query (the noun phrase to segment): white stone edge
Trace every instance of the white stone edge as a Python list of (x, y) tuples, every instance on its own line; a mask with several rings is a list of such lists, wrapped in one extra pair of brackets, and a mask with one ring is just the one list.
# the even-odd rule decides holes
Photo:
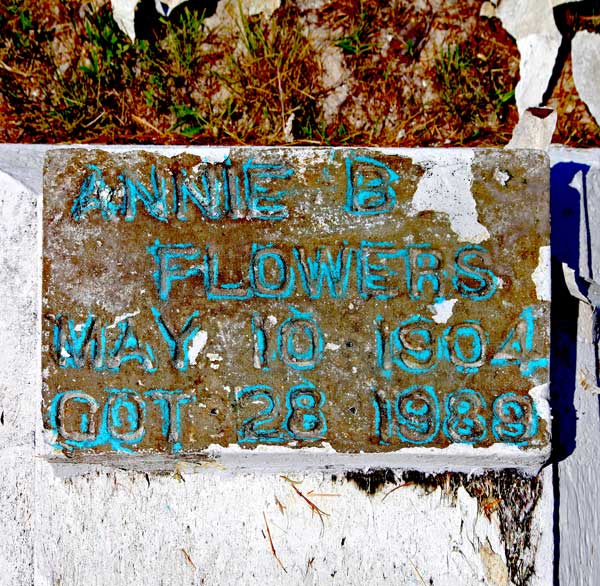
[(523, 451), (516, 447), (496, 444), (488, 448), (477, 448), (453, 445), (447, 448), (408, 448), (386, 453), (364, 453), (352, 454), (329, 451), (325, 448), (305, 448), (297, 449), (285, 447), (259, 446), (251, 451), (236, 445), (225, 447), (214, 445), (203, 451), (180, 458), (160, 454), (139, 456), (119, 455), (92, 455), (87, 457), (85, 462), (75, 462), (61, 455), (46, 457), (47, 461), (55, 466), (59, 475), (69, 476), (83, 474), (99, 468), (109, 468), (162, 472), (171, 472), (182, 465), (190, 472), (206, 471), (268, 473), (296, 471), (318, 471), (330, 473), (352, 470), (368, 470), (381, 469), (410, 470), (433, 474), (448, 472), (460, 472), (472, 475), (482, 474), (488, 471), (514, 469), (529, 475), (536, 475), (548, 460), (551, 447)]
[(583, 149), (568, 147), (561, 145), (553, 145), (548, 151), (550, 158), (551, 166), (563, 162), (569, 162), (569, 161), (586, 164), (587, 163), (594, 163), (598, 164), (600, 161), (600, 148), (591, 148)]

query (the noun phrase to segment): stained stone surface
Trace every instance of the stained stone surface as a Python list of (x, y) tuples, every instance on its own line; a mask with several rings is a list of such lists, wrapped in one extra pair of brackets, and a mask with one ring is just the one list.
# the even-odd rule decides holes
[(406, 448), (490, 448), (495, 444), (523, 454), (549, 445), (546, 399), (549, 347), (549, 251), (548, 162), (545, 154), (533, 151), (264, 148), (201, 149), (172, 156), (141, 150), (120, 153), (69, 148), (47, 152), (44, 173), (43, 250), (43, 422), (53, 445), (68, 456), (81, 459), (125, 453), (200, 456), (211, 446), (325, 448), (327, 453), (391, 452)]

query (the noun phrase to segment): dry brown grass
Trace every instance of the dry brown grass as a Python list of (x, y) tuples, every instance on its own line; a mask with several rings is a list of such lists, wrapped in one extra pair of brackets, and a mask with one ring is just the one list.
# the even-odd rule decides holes
[[(107, 1), (97, 0), (84, 4), (52, 0), (9, 0), (0, 7), (0, 32), (6, 41), (0, 49), (0, 141), (9, 142), (217, 143), (224, 144), (332, 144), (424, 146), (429, 145), (502, 145), (507, 143), (517, 118), (513, 95), (518, 73), (518, 56), (514, 42), (495, 19), (479, 18), (480, 0), (464, 0), (434, 11), (426, 0), (392, 0), (386, 3), (363, 0), (333, 0), (317, 10), (300, 1), (285, 0), (273, 17), (241, 17), (216, 30), (208, 30), (197, 13), (184, 12), (176, 21), (163, 23), (155, 40), (132, 43), (116, 27)], [(552, 94), (552, 104), (560, 110), (555, 141), (580, 146), (598, 145), (598, 129), (583, 104), (574, 97), (568, 64)], [(325, 48), (338, 53), (343, 73), (337, 88), (325, 85)], [(341, 89), (345, 98), (334, 115), (326, 114), (323, 104), (330, 94)], [(600, 19), (594, 13), (569, 21), (580, 27), (600, 27)]]

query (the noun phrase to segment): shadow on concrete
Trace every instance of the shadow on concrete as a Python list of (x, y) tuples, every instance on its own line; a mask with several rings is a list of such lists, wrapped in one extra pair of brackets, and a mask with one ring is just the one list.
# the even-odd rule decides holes
[(551, 238), (552, 260), (552, 298), (551, 321), (552, 325), (550, 383), (550, 400), (553, 418), (553, 433), (552, 444), (554, 461), (563, 460), (574, 451), (576, 443), (576, 413), (574, 405), (576, 357), (577, 345), (577, 324), (579, 301), (571, 295), (566, 285), (562, 267), (563, 262), (576, 271), (580, 264), (580, 235), (583, 227), (587, 230), (587, 222), (581, 217), (581, 210), (587, 207), (585, 188), (582, 195), (578, 189), (571, 187), (574, 177), (580, 172), (585, 187), (585, 177), (589, 169), (588, 165), (571, 162), (563, 162), (553, 165), (551, 172)]
[[(587, 209), (585, 181), (590, 166), (573, 162), (561, 162), (553, 165), (551, 172), (551, 217), (552, 283), (551, 332), (550, 401), (553, 420), (552, 427), (552, 448), (554, 501), (554, 585), (559, 585), (560, 553), (560, 525), (559, 520), (560, 500), (558, 463), (572, 454), (576, 446), (577, 414), (574, 403), (576, 380), (577, 328), (580, 302), (568, 291), (563, 272), (563, 263), (577, 271), (580, 263), (580, 243), (582, 234), (589, 230), (589, 224), (581, 211)], [(571, 185), (577, 173), (581, 173), (583, 188), (582, 192)], [(586, 264), (590, 265), (590, 259), (585, 259)]]

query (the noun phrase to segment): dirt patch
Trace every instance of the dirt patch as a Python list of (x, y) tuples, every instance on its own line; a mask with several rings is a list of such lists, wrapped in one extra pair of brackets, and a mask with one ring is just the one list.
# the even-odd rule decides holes
[[(480, 17), (480, 0), (368, 2), (364, 0), (285, 0), (273, 16), (228, 16), (209, 29), (202, 11), (181, 7), (170, 21), (155, 19), (145, 27), (144, 38), (133, 42), (116, 27), (108, 2), (66, 3), (59, 0), (10, 0), (0, 7), (0, 31), (6, 41), (0, 51), (0, 141), (11, 142), (210, 143), (229, 144), (340, 144), (396, 146), (506, 145), (517, 120), (514, 95), (519, 63), (516, 45), (497, 19)], [(557, 75), (549, 104), (559, 110), (559, 121), (554, 141), (576, 146), (598, 146), (598, 127), (574, 92), (568, 63)], [(598, 29), (600, 23), (596, 7), (584, 11), (559, 13), (561, 30)]]

